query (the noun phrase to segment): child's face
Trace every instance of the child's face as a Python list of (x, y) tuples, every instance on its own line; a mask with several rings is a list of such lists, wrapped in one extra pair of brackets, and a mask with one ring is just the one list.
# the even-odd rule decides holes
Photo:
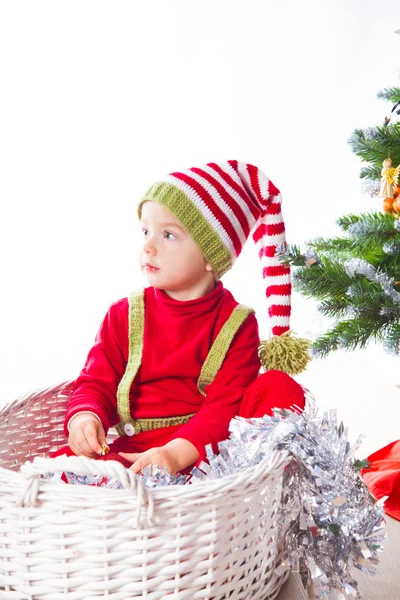
[(187, 300), (203, 296), (211, 291), (215, 284), (211, 266), (190, 236), (168, 209), (158, 203), (147, 201), (142, 205), (140, 222), (143, 234), (143, 242), (141, 254), (141, 263), (142, 269), (150, 285), (163, 290), (174, 299)]

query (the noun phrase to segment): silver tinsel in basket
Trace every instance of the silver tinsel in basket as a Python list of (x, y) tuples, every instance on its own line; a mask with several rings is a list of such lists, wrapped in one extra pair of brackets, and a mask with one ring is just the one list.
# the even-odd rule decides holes
[[(187, 476), (180, 474), (173, 475), (166, 467), (152, 464), (144, 467), (138, 475), (145, 486), (150, 488), (159, 487), (170, 485), (181, 485), (185, 484), (187, 480)], [(115, 489), (121, 489), (124, 487), (119, 480), (114, 478), (109, 478), (99, 475), (78, 475), (72, 472), (65, 472), (67, 483), (77, 485), (87, 485), (99, 487), (105, 487)], [(61, 473), (58, 473), (58, 479), (61, 479)]]
[(210, 447), (206, 448), (209, 465), (203, 463), (193, 470), (193, 479), (206, 477), (217, 478), (241, 470), (256, 463), (276, 449), (286, 449), (293, 457), (284, 475), (279, 537), (283, 541), (288, 559), (278, 567), (278, 574), (290, 568), (300, 572), (304, 585), (309, 591), (310, 597), (343, 599), (348, 598), (359, 598), (356, 582), (350, 574), (350, 569), (354, 566), (367, 573), (374, 573), (385, 537), (383, 513), (381, 504), (374, 504), (358, 471), (366, 464), (356, 462), (354, 456), (361, 439), (351, 449), (344, 424), (337, 425), (335, 411), (325, 412), (321, 418), (313, 409), (300, 414), (289, 411), (275, 411), (273, 417), (265, 417), (258, 419), (245, 419), (237, 417), (230, 422), (231, 438), (219, 445), (220, 453), (216, 456)]
[(170, 472), (167, 467), (156, 465), (151, 465), (144, 467), (139, 475), (142, 479), (142, 483), (147, 487), (151, 488), (156, 487), (160, 487), (170, 485), (184, 485), (187, 481), (187, 476), (179, 473), (175, 475)]

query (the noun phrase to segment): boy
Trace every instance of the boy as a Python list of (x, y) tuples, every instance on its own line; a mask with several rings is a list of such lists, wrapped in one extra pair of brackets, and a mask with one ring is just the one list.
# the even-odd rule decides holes
[(263, 415), (274, 407), (304, 406), (304, 395), (301, 387), (283, 372), (273, 370), (258, 378), (260, 363), (258, 355), (259, 340), (257, 323), (252, 310), (239, 305), (218, 279), (233, 265), (252, 229), (262, 263), (273, 333), (278, 336), (289, 330), (290, 302), (290, 272), (287, 266), (279, 264), (275, 256), (276, 244), (285, 242), (280, 193), (257, 167), (235, 161), (226, 161), (171, 174), (150, 188), (138, 206), (143, 235), (141, 265), (150, 285), (144, 292), (115, 303), (107, 313), (85, 366), (76, 382), (66, 415), (66, 430), (69, 436), (70, 454), (98, 457), (104, 452), (107, 428), (116, 425), (120, 436), (112, 445), (105, 459), (117, 459), (138, 472), (149, 463), (165, 466), (173, 473), (184, 470), (205, 457), (205, 445), (227, 439), (230, 419), (239, 413), (246, 417)]

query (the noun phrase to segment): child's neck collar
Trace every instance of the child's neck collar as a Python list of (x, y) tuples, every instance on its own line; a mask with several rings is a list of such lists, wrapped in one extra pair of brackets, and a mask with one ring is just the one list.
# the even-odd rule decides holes
[(172, 298), (163, 290), (154, 288), (154, 295), (155, 299), (160, 305), (160, 307), (164, 307), (169, 310), (180, 314), (197, 312), (202, 313), (213, 309), (215, 305), (217, 305), (223, 294), (224, 290), (222, 282), (218, 281), (213, 290), (204, 296), (190, 300), (183, 301)]

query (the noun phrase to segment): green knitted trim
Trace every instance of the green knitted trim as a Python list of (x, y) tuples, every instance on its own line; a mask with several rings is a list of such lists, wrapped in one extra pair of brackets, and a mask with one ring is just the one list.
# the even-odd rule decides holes
[(146, 200), (156, 202), (166, 207), (185, 228), (213, 268), (214, 275), (217, 280), (232, 267), (231, 255), (222, 242), (219, 236), (213, 229), (201, 212), (193, 203), (185, 193), (170, 183), (161, 182), (153, 185), (146, 193), (140, 203), (138, 208), (139, 218), (141, 217), (141, 209), (142, 205)]
[(133, 381), (141, 364), (143, 348), (144, 326), (144, 317), (145, 313), (144, 304), (144, 290), (140, 290), (132, 293), (129, 297), (129, 322), (128, 326), (129, 346), (129, 354), (128, 361), (125, 372), (119, 384), (117, 392), (117, 409), (123, 425), (131, 420), (130, 408), (129, 393)]
[(247, 317), (252, 313), (254, 314), (254, 310), (243, 305), (238, 305), (232, 312), (229, 318), (223, 326), (215, 340), (203, 365), (197, 384), (199, 392), (205, 396), (204, 388), (208, 385), (213, 382), (224, 360), (233, 339), (238, 330)]

